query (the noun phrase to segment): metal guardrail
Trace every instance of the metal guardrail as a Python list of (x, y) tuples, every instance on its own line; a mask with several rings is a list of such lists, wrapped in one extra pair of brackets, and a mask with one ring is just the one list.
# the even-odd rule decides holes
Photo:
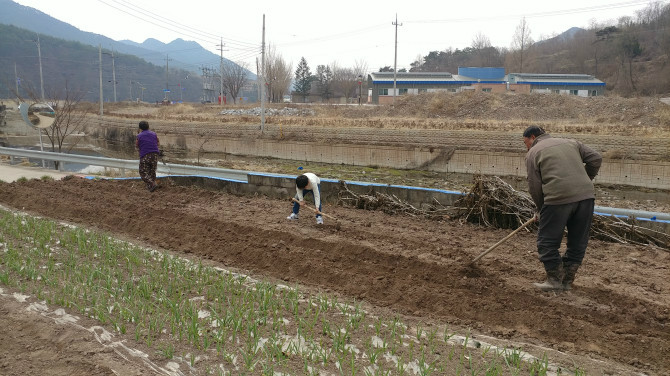
[[(0, 147), (0, 155), (7, 155), (11, 157), (19, 157), (55, 161), (63, 163), (75, 163), (121, 169), (121, 175), (125, 177), (125, 169), (138, 170), (138, 160), (130, 160), (100, 157), (70, 154), (50, 152), (45, 152), (14, 148)], [(248, 171), (195, 166), (165, 163), (159, 162), (157, 170), (158, 174), (169, 175), (204, 176), (244, 182), (248, 182), (248, 175), (260, 173)], [(602, 207), (596, 207), (596, 212), (604, 214), (628, 216), (647, 221), (656, 221), (660, 223), (670, 223), (670, 214), (666, 213), (642, 211), (637, 210)], [(284, 176), (279, 174), (263, 173), (263, 175), (278, 176)], [(418, 189), (415, 187), (404, 187), (410, 189)], [(361, 182), (361, 184), (374, 184)]]
[[(139, 160), (130, 160), (100, 157), (71, 154), (51, 152), (47, 152), (12, 148), (0, 147), (0, 155), (7, 155), (11, 158), (18, 157), (61, 162), (61, 167), (63, 163), (75, 163), (121, 169), (121, 176), (125, 176), (125, 170), (138, 170), (139, 164)], [(158, 174), (175, 175), (202, 176), (227, 179), (239, 181), (248, 182), (248, 171), (207, 167), (165, 163), (159, 162), (157, 170)]]

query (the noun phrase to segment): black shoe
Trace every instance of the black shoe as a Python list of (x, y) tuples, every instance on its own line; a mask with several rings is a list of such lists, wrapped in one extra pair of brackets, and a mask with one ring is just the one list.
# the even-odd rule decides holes
[(153, 186), (149, 188), (150, 193), (151, 192), (155, 191), (158, 187), (157, 183), (156, 185), (155, 183)]

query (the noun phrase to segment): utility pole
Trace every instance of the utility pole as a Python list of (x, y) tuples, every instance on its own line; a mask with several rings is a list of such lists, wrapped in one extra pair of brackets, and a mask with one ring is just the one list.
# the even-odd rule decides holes
[(201, 66), (203, 83), (202, 101), (206, 104), (208, 100), (211, 103), (213, 103), (214, 98), (213, 90), (214, 92), (213, 84), (213, 80), (211, 72), (212, 69), (204, 66), (202, 68)]
[(111, 53), (112, 63), (112, 68), (113, 78), (112, 76), (113, 82), (113, 86), (114, 102), (117, 102), (116, 84), (115, 71), (115, 58), (113, 49)]
[[(44, 102), (45, 100), (44, 88), (43, 81), (43, 74), (42, 65), (41, 50), (39, 34), (37, 34), (37, 43), (39, 63), (40, 77), (41, 97), (41, 101)], [(40, 147), (40, 151), (44, 152), (43, 148), (42, 133), (42, 129), (38, 129), (39, 133)], [(42, 167), (45, 168), (46, 166), (45, 164), (45, 160), (42, 160)]]
[(171, 60), (167, 54), (166, 57), (166, 83), (165, 96), (164, 100), (168, 101), (169, 86), (168, 77), (169, 65), (169, 61)]
[(397, 68), (397, 34), (398, 26), (402, 26), (402, 24), (398, 24), (397, 19), (397, 13), (395, 22), (391, 22), (393, 23), (391, 24), (395, 26), (395, 49), (394, 66), (394, 70), (393, 91), (393, 99), (392, 103), (394, 106), (395, 102), (396, 92)]
[(143, 101), (143, 94), (145, 89), (146, 89), (142, 83), (138, 81), (131, 81), (131, 86), (132, 84), (133, 83), (138, 84), (141, 91), (141, 93), (140, 98), (138, 98), (142, 103)]
[(262, 78), (260, 72), (261, 72), (260, 67), (260, 63), (258, 57), (256, 57), (255, 60), (256, 69), (257, 73), (257, 84), (258, 88), (257, 93), (257, 99), (260, 104), (261, 101), (261, 84), (262, 86), (261, 80)]
[(133, 100), (132, 91), (132, 87), (133, 81), (131, 80), (129, 80), (129, 90), (130, 96), (129, 96), (131, 103)]
[[(180, 93), (180, 101), (183, 102), (183, 97), (184, 87), (182, 86), (182, 82), (181, 79), (179, 83)], [(184, 80), (186, 80), (188, 79), (190, 75), (188, 73), (185, 78), (184, 76)]]
[(262, 47), (261, 70), (261, 74), (262, 78), (261, 83), (261, 132), (263, 135), (265, 124), (265, 87), (266, 83), (265, 76), (265, 14), (263, 14), (262, 37)]
[(220, 96), (220, 101), (219, 105), (223, 106), (224, 99), (223, 90), (223, 54), (222, 56), (224, 44), (223, 45), (222, 37), (219, 45), (217, 45), (217, 46), (220, 51), (220, 91), (219, 98)]
[(361, 105), (362, 89), (362, 80), (363, 76), (362, 75), (358, 75), (359, 94), (358, 100), (358, 104), (359, 106)]
[(112, 59), (112, 73), (113, 75), (112, 80), (113, 86), (114, 102), (117, 102), (116, 84), (115, 71), (115, 59), (114, 52), (113, 49), (111, 53), (106, 52), (102, 54), (109, 55)]
[(15, 78), (16, 92), (16, 96), (18, 96), (19, 92), (19, 81), (20, 81), (18, 77), (17, 71), (17, 67), (16, 63), (14, 64)]
[(44, 101), (45, 99), (44, 90), (43, 79), (42, 60), (41, 55), (40, 40), (39, 35), (38, 33), (37, 39), (37, 43), (39, 62), (40, 75), (41, 95), (41, 100)]
[(100, 85), (99, 92), (99, 108), (100, 116), (103, 116), (103, 90), (102, 69), (102, 55), (101, 44), (99, 44), (99, 87)]

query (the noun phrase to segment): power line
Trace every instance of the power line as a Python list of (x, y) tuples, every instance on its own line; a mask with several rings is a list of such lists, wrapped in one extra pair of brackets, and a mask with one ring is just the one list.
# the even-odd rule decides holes
[(444, 19), (422, 20), (417, 20), (405, 21), (408, 23), (451, 23), (464, 22), (483, 21), (516, 18), (524, 17), (529, 18), (558, 16), (607, 10), (648, 4), (649, 0), (636, 0), (634, 1), (630, 1), (618, 3), (585, 7), (579, 8), (541, 12), (525, 14), (520, 14), (498, 15), (486, 17), (478, 17), (456, 18)]
[(148, 10), (136, 5), (123, 0), (120, 1), (116, 0), (111, 0), (111, 1), (127, 8), (131, 9), (158, 21), (166, 23), (170, 25), (186, 31), (201, 35), (204, 37), (212, 39), (216, 38), (217, 36), (211, 33), (205, 32), (180, 23), (176, 21), (166, 18)]
[(292, 42), (281, 42), (276, 44), (284, 47), (292, 46), (322, 42), (337, 39), (353, 36), (359, 36), (362, 34), (373, 31), (384, 29), (388, 24), (384, 23), (370, 26), (365, 28), (352, 30), (346, 32), (329, 35)]
[[(194, 28), (164, 17), (140, 7), (129, 3), (125, 1), (109, 0), (117, 4), (118, 7), (102, 0), (97, 1), (117, 10), (139, 19), (145, 22), (164, 29), (178, 33), (203, 42), (209, 44), (216, 41), (219, 37), (211, 33)], [(240, 41), (230, 38), (224, 38), (227, 43), (242, 46), (253, 46), (257, 44)], [(152, 21), (153, 18), (156, 22)]]

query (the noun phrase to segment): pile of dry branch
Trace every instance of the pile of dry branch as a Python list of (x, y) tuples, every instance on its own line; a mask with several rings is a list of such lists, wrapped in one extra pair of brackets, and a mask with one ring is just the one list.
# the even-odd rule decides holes
[[(400, 214), (440, 219), (455, 219), (497, 228), (517, 228), (532, 218), (535, 213), (535, 206), (531, 198), (525, 193), (517, 191), (510, 185), (498, 177), (475, 175), (472, 189), (452, 206), (444, 206), (436, 201), (434, 205), (428, 205), (418, 208), (399, 199), (394, 195), (377, 192), (372, 188), (365, 194), (357, 194), (349, 189), (345, 182), (340, 180), (339, 203), (367, 210), (380, 210), (386, 213), (395, 215)], [(592, 226), (592, 237), (607, 241), (643, 245), (653, 245), (670, 250), (670, 234), (645, 227), (641, 227), (635, 218), (627, 218), (619, 216), (594, 214)], [(537, 225), (533, 224), (527, 227), (531, 230), (536, 229)]]
[[(457, 201), (454, 205), (458, 211), (454, 217), (488, 226), (500, 228), (516, 228), (531, 218), (535, 212), (535, 206), (532, 200), (527, 194), (515, 190), (508, 184), (497, 177), (488, 177), (477, 175), (474, 179), (473, 188), (465, 197)], [(666, 249), (670, 249), (670, 234), (659, 231), (646, 227), (641, 227), (635, 218), (610, 215), (595, 214), (592, 221), (591, 236), (598, 239), (615, 242), (642, 245), (654, 245)]]
[(490, 177), (475, 174), (473, 186), (468, 194), (454, 203), (456, 211), (455, 218), (473, 223), (481, 224), (485, 226), (497, 228), (516, 228), (530, 219), (534, 216), (534, 204), (529, 196), (513, 189), (513, 187), (496, 176)]
[(436, 200), (435, 205), (427, 205), (423, 208), (417, 208), (410, 204), (401, 200), (396, 195), (382, 193), (370, 188), (366, 194), (358, 194), (352, 191), (348, 186), (344, 180), (339, 180), (338, 205), (352, 206), (360, 209), (371, 210), (380, 210), (388, 214), (396, 215), (400, 214), (412, 216), (419, 216), (436, 219), (449, 219), (453, 213), (452, 208), (443, 206)]

